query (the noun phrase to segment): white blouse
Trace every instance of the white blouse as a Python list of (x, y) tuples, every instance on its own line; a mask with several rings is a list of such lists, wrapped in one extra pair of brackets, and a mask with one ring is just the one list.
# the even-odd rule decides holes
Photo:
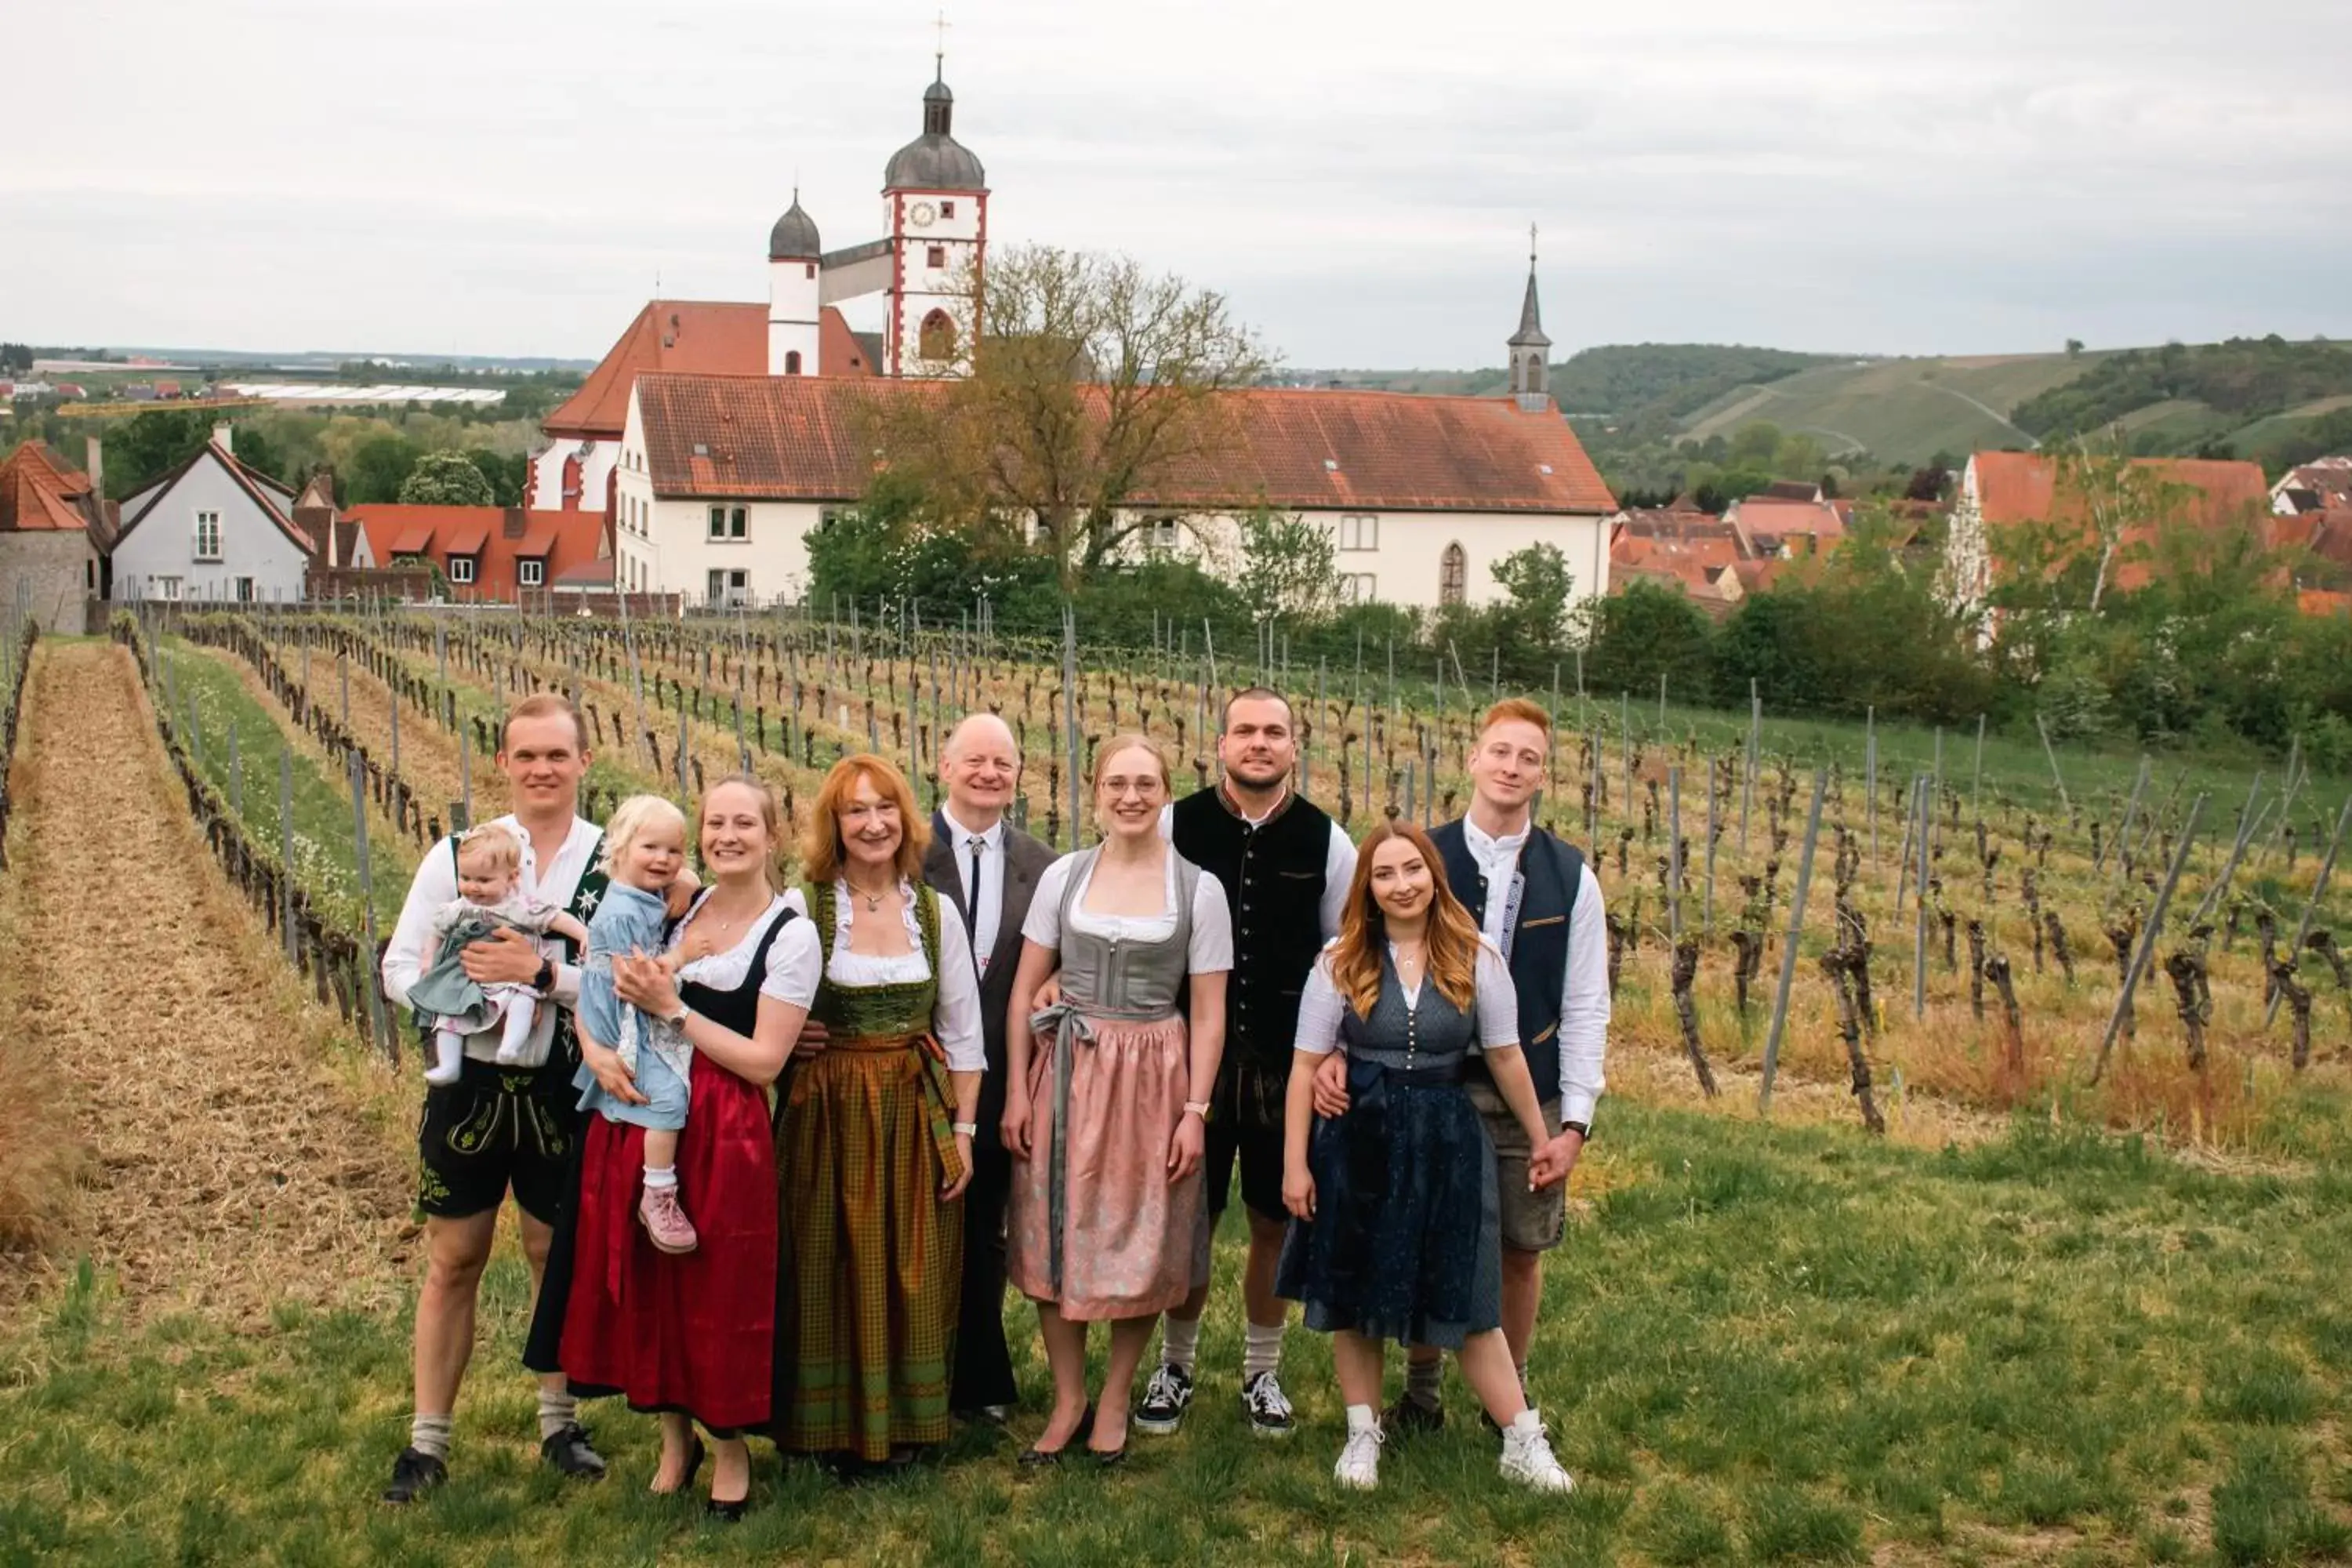
[[(1493, 943), (1481, 940), (1475, 967), (1475, 1014), (1478, 1042), (1471, 1049), (1512, 1047), (1519, 1045), (1516, 990), (1504, 958)], [(1300, 1000), (1296, 1050), (1320, 1057), (1339, 1047), (1341, 1021), (1352, 1007), (1338, 992), (1331, 973), (1331, 948), (1328, 944), (1311, 970)], [(1422, 984), (1404, 993), (1408, 1008), (1417, 1007)]]
[[(950, 900), (938, 899), (941, 966), (932, 1023), (951, 1071), (985, 1072), (986, 1065), (979, 983), (962, 919)], [(850, 944), (856, 899), (845, 882), (836, 882), (836, 915), (832, 957), (821, 974), (842, 987), (922, 982), (932, 978), (922, 945), (912, 886), (901, 879), (902, 919), (908, 936), (909, 952), (886, 956), (851, 952)], [(800, 888), (783, 894), (781, 900), (803, 918), (794, 923), (806, 927), (809, 953), (805, 967), (783, 975), (772, 953), (763, 993), (796, 1005), (808, 1005), (818, 989), (821, 949)]]
[[(1187, 973), (1200, 974), (1227, 972), (1234, 967), (1233, 934), (1228, 902), (1223, 888), (1214, 876), (1202, 872), (1194, 893), (1187, 963)], [(1177, 856), (1171, 848), (1167, 854), (1162, 912), (1152, 916), (1108, 915), (1087, 910), (1084, 901), (1091, 883), (1092, 861), (1074, 900), (1073, 928), (1090, 936), (1129, 942), (1162, 942), (1176, 930)], [(1076, 854), (1055, 860), (1041, 876), (1022, 931), (1024, 938), (1043, 947), (1058, 951), (1062, 939), (1061, 910)]]
[[(813, 926), (804, 919), (793, 921), (779, 932), (770, 952), (761, 992), (793, 1005), (804, 1005), (815, 990), (822, 962), (821, 947)], [(783, 895), (776, 895), (732, 948), (707, 954), (682, 966), (677, 976), (681, 982), (691, 981), (713, 990), (731, 991), (742, 985), (761, 937), (791, 904)], [(672, 947), (678, 946), (709, 896), (707, 889), (696, 900), (673, 932)]]

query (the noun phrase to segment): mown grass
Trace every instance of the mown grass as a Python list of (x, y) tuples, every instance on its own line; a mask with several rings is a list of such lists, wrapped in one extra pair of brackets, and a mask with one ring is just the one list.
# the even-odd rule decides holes
[[(169, 640), (157, 643), (158, 705), (170, 705), (175, 731), (195, 742), (194, 752), (206, 776), (230, 799), (232, 773), (241, 773), (241, 816), (258, 838), (274, 851), (281, 842), (280, 755), (290, 752), (295, 872), (301, 887), (356, 911), (360, 894), (352, 801), (348, 780), (330, 775), (290, 735), (289, 724), (248, 691), (234, 664)], [(389, 932), (398, 917), (415, 861), (415, 847), (372, 825), (369, 838), (373, 902), (378, 931)], [(236, 767), (232, 767), (229, 733), (236, 733)]]
[[(1580, 1490), (1559, 1505), (1506, 1488), (1493, 1474), (1494, 1446), (1457, 1384), (1444, 1435), (1391, 1447), (1374, 1497), (1342, 1496), (1328, 1479), (1341, 1421), (1325, 1343), (1294, 1330), (1286, 1369), (1303, 1426), (1286, 1446), (1253, 1441), (1234, 1412), (1236, 1242), (1228, 1226), (1195, 1417), (1174, 1440), (1144, 1440), (1126, 1473), (1017, 1478), (1011, 1454), (1037, 1427), (1026, 1415), (1008, 1441), (966, 1432), (938, 1468), (850, 1491), (759, 1450), (752, 1520), (732, 1531), (643, 1493), (656, 1446), (651, 1421), (609, 1408), (593, 1417), (616, 1474), (599, 1489), (569, 1489), (534, 1463), (530, 1384), (514, 1371), (525, 1278), (511, 1253), (488, 1276), (483, 1351), (461, 1412), (455, 1481), (426, 1505), (395, 1514), (372, 1500), (406, 1419), (406, 1323), (357, 1312), (281, 1310), (269, 1334), (240, 1338), (185, 1317), (123, 1330), (102, 1279), (85, 1277), (0, 1345), (0, 1560), (504, 1563), (699, 1561), (1326, 1563), (2308, 1562), (2341, 1556), (2352, 1543), (2352, 1479), (2339, 1430), (2351, 1351), (2352, 1181), (2336, 1170), (2229, 1174), (2179, 1163), (2147, 1144), (2022, 1121), (1990, 1143), (1934, 1152), (1874, 1142), (1844, 1128), (1775, 1127), (1616, 1102), (1581, 1181), (1592, 1208), (1552, 1265), (1531, 1380)], [(1027, 1409), (1039, 1409), (1045, 1380), (1026, 1312), (1013, 1314)]]

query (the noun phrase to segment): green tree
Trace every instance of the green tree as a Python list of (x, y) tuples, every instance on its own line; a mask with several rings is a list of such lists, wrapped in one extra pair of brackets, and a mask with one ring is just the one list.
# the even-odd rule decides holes
[(1507, 597), (1491, 609), (1507, 654), (1541, 662), (1553, 658), (1567, 642), (1570, 599), (1575, 584), (1563, 552), (1551, 543), (1538, 542), (1509, 554), (1491, 567), (1492, 574)]
[(419, 457), (416, 446), (402, 436), (388, 430), (363, 437), (350, 448), (350, 456), (336, 467), (344, 489), (343, 505), (394, 502), (400, 499), (402, 487)]
[(211, 420), (200, 411), (152, 410), (136, 415), (109, 437), (106, 444), (105, 487), (110, 498), (121, 499), (140, 490), (204, 448), (211, 435)]
[(1255, 622), (1320, 619), (1339, 603), (1339, 584), (1335, 538), (1326, 527), (1261, 506), (1241, 520), (1241, 565), (1235, 587)]
[(34, 364), (34, 355), (28, 345), (17, 342), (0, 342), (0, 370), (18, 374), (29, 374)]
[(1680, 590), (1650, 581), (1637, 581), (1622, 593), (1589, 601), (1579, 608), (1586, 634), (1585, 675), (1588, 689), (1598, 691), (1620, 690), (1654, 694), (1660, 675), (1666, 676), (1671, 691), (1693, 696), (1709, 689), (1715, 626)]
[(1233, 320), (1225, 298), (1172, 275), (1150, 275), (1130, 259), (1031, 246), (1003, 252), (971, 285), (970, 309), (987, 329), (971, 352), (971, 374), (939, 384), (936, 396), (877, 400), (873, 417), (888, 465), (918, 477), (942, 521), (971, 521), (990, 515), (1034, 518), (1069, 589), (1113, 559), (1131, 535), (1156, 521), (1131, 503), (1139, 493), (1231, 449), (1239, 413), (1223, 393), (1259, 383), (1271, 363), (1255, 333)]
[(428, 452), (418, 458), (398, 487), (397, 497), (401, 504), (472, 506), (487, 507), (496, 504), (496, 495), (491, 481), (465, 451), (446, 450)]

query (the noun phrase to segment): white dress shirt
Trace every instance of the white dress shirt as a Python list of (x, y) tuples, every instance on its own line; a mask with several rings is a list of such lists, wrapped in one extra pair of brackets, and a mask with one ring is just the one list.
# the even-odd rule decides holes
[[(1603, 1064), (1612, 1008), (1608, 980), (1608, 947), (1601, 891), (1589, 861), (1583, 867), (1570, 912), (1568, 952), (1559, 1018), (1560, 1119), (1588, 1123), (1604, 1087)], [(1530, 834), (1528, 829), (1500, 837), (1486, 834), (1473, 818), (1464, 818), (1465, 844), (1484, 872), (1488, 889), (1482, 927), (1487, 939), (1507, 953), (1513, 933), (1506, 928), (1507, 914), (1519, 903), (1519, 858)]]
[[(438, 950), (433, 929), (436, 911), (458, 897), (456, 861), (446, 838), (433, 844), (419, 865), (383, 957), (381, 970), (385, 994), (396, 1005), (408, 1006), (408, 992)], [(557, 854), (545, 868), (539, 866), (530, 837), (515, 816), (509, 815), (496, 820), (511, 829), (522, 847), (517, 889), (524, 899), (568, 910), (602, 835), (597, 826), (575, 816)], [(553, 1039), (555, 1009), (541, 1007), (519, 1066), (536, 1068), (545, 1063)], [(556, 961), (549, 997), (565, 1009), (577, 1008), (581, 970), (577, 965)], [(466, 1038), (466, 1057), (495, 1063), (500, 1040), (500, 1028), (496, 1025)], [(542, 943), (541, 952), (551, 957), (556, 949)]]
[[(964, 906), (971, 915), (971, 944), (978, 976), (985, 980), (991, 957), (1000, 934), (1005, 877), (1003, 825), (1002, 819), (984, 831), (971, 829), (957, 819), (950, 806), (940, 809), (964, 896)], [(978, 887), (973, 886), (971, 840), (976, 837), (981, 841)]]

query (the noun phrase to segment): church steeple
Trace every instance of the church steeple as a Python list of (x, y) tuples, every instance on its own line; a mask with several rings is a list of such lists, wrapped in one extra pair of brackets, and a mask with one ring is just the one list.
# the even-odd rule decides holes
[(1517, 330), (1507, 342), (1512, 393), (1521, 399), (1523, 406), (1538, 405), (1548, 398), (1549, 352), (1552, 342), (1541, 328), (1537, 270), (1537, 229), (1530, 225), (1529, 271)]

